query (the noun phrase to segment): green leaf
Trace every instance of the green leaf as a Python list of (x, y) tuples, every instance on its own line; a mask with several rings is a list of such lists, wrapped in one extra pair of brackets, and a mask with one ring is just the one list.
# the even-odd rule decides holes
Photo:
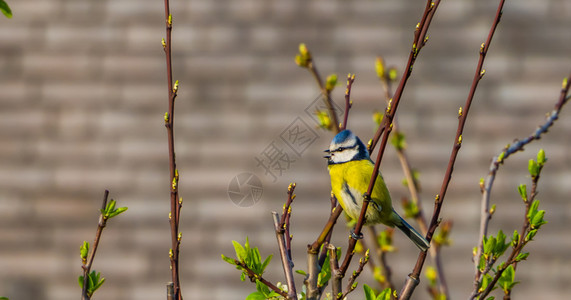
[(371, 288), (366, 284), (363, 285), (365, 297), (366, 300), (376, 300), (376, 298), (375, 293), (372, 288)]
[(518, 187), (518, 191), (520, 195), (524, 202), (528, 201), (527, 200), (527, 194), (526, 185), (524, 184), (520, 184)]
[(108, 218), (112, 218), (124, 212), (129, 208), (125, 207), (121, 207), (119, 208), (118, 208), (112, 212), (108, 215)]
[(533, 229), (535, 230), (531, 230), (527, 235), (525, 239), (525, 241), (529, 241), (533, 240), (533, 239), (537, 233), (537, 229)]
[(307, 276), (307, 273), (305, 271), (301, 270), (296, 270), (295, 272), (302, 275)]
[(114, 211), (116, 205), (116, 201), (113, 199), (112, 198), (106, 207), (105, 210), (106, 214), (108, 214)]
[(223, 260), (229, 263), (229, 264), (236, 265), (236, 264), (235, 260), (222, 254), (221, 256)]
[(104, 282), (105, 282), (105, 278), (101, 278), (95, 286), (94, 285), (93, 292), (94, 292), (101, 287)]
[(479, 287), (478, 292), (482, 292), (487, 289), (488, 285), (492, 282), (493, 279), (490, 274), (486, 273), (482, 278), (482, 280)]
[(267, 298), (267, 297), (270, 293), (270, 290), (265, 284), (258, 280), (256, 280), (256, 288), (258, 292), (262, 293), (263, 296)]
[(539, 210), (533, 217), (533, 218), (531, 221), (531, 228), (534, 229), (539, 229), (541, 226), (542, 225), (547, 223), (548, 222), (543, 219), (544, 218), (545, 212), (544, 210)]
[(264, 261), (262, 264), (261, 269), (262, 274), (265, 270), (265, 269), (271, 260), (273, 256), (274, 255), (269, 255)]
[(533, 217), (537, 212), (539, 204), (540, 204), (539, 200), (534, 200), (531, 205), (529, 209), (527, 217), (530, 222)]
[[(0, 297), (0, 300), (10, 300), (6, 297)], [(0, 0), (1, 1), (3, 0)]]
[(80, 289), (84, 290), (83, 289), (83, 286), (84, 276), (79, 276), (78, 279), (78, 283), (80, 287)]
[(329, 252), (327, 252), (327, 257), (320, 272), (318, 275), (318, 284), (317, 282), (318, 287), (320, 287), (325, 286), (331, 277), (331, 270), (329, 260), (329, 256), (330, 258)]
[(257, 292), (255, 292), (250, 294), (244, 299), (247, 300), (265, 300), (266, 298), (263, 293)]
[(247, 255), (246, 251), (243, 246), (236, 241), (232, 241), (233, 244), (235, 249), (236, 255), (239, 261), (244, 262), (245, 262)]
[(496, 246), (496, 238), (492, 235), (485, 239), (484, 240), (484, 254), (489, 256), (490, 255), (492, 254)]
[(506, 235), (501, 231), (503, 230), (499, 230), (498, 235), (496, 239), (496, 244), (494, 250), (494, 257), (500, 257), (507, 249), (510, 245), (510, 243), (506, 243), (505, 241), (506, 239)]
[(520, 255), (519, 253), (515, 259), (515, 261), (520, 262), (518, 261), (526, 260), (529, 255), (529, 253), (520, 253)]
[[(0, 11), (8, 18), (12, 18), (12, 12), (10, 8), (7, 3), (3, 0), (0, 0)], [(1, 297), (0, 299), (2, 299)]]
[(498, 284), (506, 294), (519, 282), (514, 282), (515, 276), (515, 271), (512, 264), (503, 271), (498, 281)]
[(376, 298), (376, 300), (391, 300), (391, 294), (392, 292), (390, 288), (385, 288)]
[(489, 297), (485, 300), (495, 300), (495, 297), (493, 296)]

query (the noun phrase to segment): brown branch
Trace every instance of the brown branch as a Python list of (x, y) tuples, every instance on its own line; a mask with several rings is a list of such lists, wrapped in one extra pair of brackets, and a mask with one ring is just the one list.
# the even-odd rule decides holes
[[(559, 99), (554, 108), (547, 118), (545, 122), (541, 125), (529, 136), (522, 140), (517, 140), (511, 145), (506, 146), (502, 152), (494, 158), (484, 184), (482, 199), (482, 205), (479, 240), (477, 252), (474, 258), (475, 270), (474, 289), (471, 298), (490, 293), (486, 290), (478, 294), (478, 285), (480, 284), (482, 277), (486, 272), (481, 272), (479, 268), (479, 263), (483, 248), (483, 240), (487, 233), (489, 222), (491, 218), (491, 213), (489, 207), (491, 190), (493, 186), (498, 169), (509, 156), (523, 150), (525, 146), (535, 140), (540, 139), (543, 134), (545, 134), (558, 118), (563, 105), (565, 105), (569, 99), (568, 95), (571, 84), (569, 82), (570, 74), (564, 80)], [(525, 219), (519, 243), (521, 243), (526, 234), (525, 230), (529, 225), (527, 218), (527, 214), (529, 206), (536, 194), (535, 190), (537, 182), (534, 180), (531, 195), (532, 198), (526, 202), (526, 210)], [(510, 255), (508, 262), (516, 256), (520, 252)], [(502, 270), (497, 272), (501, 275)]]
[(349, 73), (347, 77), (347, 87), (345, 93), (345, 109), (343, 121), (340, 131), (346, 129), (348, 120), (349, 110), (351, 109), (352, 105), (352, 101), (350, 100), (350, 96), (352, 85), (355, 79), (355, 74), (351, 74)]
[(103, 229), (106, 227), (107, 218), (105, 218), (104, 211), (107, 205), (109, 191), (105, 190), (100, 213), (98, 225), (95, 237), (92, 248), (86, 261), (82, 266), (83, 272), (83, 281), (82, 296), (82, 300), (88, 300), (91, 298), (88, 294), (88, 283), (89, 275), (94, 259), (101, 237)]
[(355, 283), (355, 281), (362, 272), (365, 266), (369, 260), (369, 251), (367, 250), (364, 257), (362, 257), (359, 261), (359, 265), (357, 270), (353, 272), (348, 281), (348, 283), (344, 293), (341, 295), (337, 295), (337, 300), (346, 299), (347, 295), (353, 291), (354, 291), (357, 286)]
[(284, 300), (289, 300), (292, 298), (289, 298), (288, 294), (282, 290), (272, 283), (265, 279), (260, 275), (257, 274), (244, 263), (243, 263), (236, 259), (234, 259), (234, 263), (245, 271), (252, 282), (256, 282), (254, 281), (257, 280), (261, 282), (280, 295), (286, 299)]
[[(395, 147), (400, 164), (408, 184), (407, 185), (410, 195), (412, 201), (417, 208), (417, 212), (415, 216), (413, 216), (419, 226), (420, 232), (425, 235), (428, 230), (428, 226), (418, 194), (419, 194), (419, 188), (413, 174), (412, 168), (406, 152), (406, 147)], [(437, 276), (439, 284), (439, 292), (449, 298), (448, 289), (440, 255), (440, 246), (435, 244), (428, 250), (434, 260), (436, 266)], [(392, 94), (390, 80), (388, 73), (383, 71), (379, 76), (382, 85), (385, 92), (385, 98), (388, 104), (390, 103)], [(396, 115), (393, 121), (393, 129), (397, 135), (401, 133)], [(377, 251), (377, 254), (383, 262), (383, 267), (388, 269), (388, 265), (386, 265), (386, 260), (382, 251)], [(384, 61), (382, 57), (378, 57), (377, 60), (384, 70)], [(390, 270), (388, 270), (389, 287), (394, 290), (394, 286), (390, 280)]]
[[(494, 21), (488, 35), (486, 42), (481, 45), (478, 63), (469, 94), (464, 107), (459, 110), (459, 122), (452, 150), (447, 168), (439, 194), (435, 198), (434, 210), (427, 235), (427, 240), (431, 241), (433, 235), (440, 221), (440, 212), (452, 175), (453, 169), (462, 141), (462, 135), (472, 101), (478, 84), (485, 72), (483, 69), (483, 63), (501, 16), (503, 7), (505, 0), (500, 0)], [(414, 269), (407, 279), (405, 286), (401, 292), (401, 297), (398, 299), (409, 299), (414, 289), (418, 284), (421, 271), (427, 254), (421, 251)]]
[(297, 299), (297, 295), (294, 278), (293, 277), (293, 266), (294, 266), (291, 253), (291, 237), (289, 233), (291, 210), (291, 204), (295, 198), (294, 190), (297, 184), (293, 183), (288, 186), (288, 197), (282, 213), (281, 222), (277, 212), (272, 212), (277, 240), (280, 252), (280, 255), (288, 288), (288, 297), (291, 299)]
[(332, 286), (332, 297), (338, 298), (339, 296), (343, 294), (341, 284), (342, 286), (342, 277), (340, 276), (337, 252), (337, 248), (332, 244), (328, 244), (327, 249), (329, 253)]
[(333, 228), (338, 218), (343, 210), (341, 206), (337, 204), (333, 195), (331, 197), (331, 204), (333, 208), (330, 215), (329, 219), (324, 228), (316, 240), (310, 245), (308, 245), (307, 255), (308, 255), (307, 261), (308, 265), (308, 274), (304, 282), (307, 289), (307, 299), (317, 299), (320, 292), (317, 286), (317, 279), (321, 268), (325, 260), (326, 254), (318, 258), (319, 250), (324, 243), (330, 240)]
[(335, 134), (340, 131), (339, 126), (339, 122), (337, 116), (329, 90), (327, 90), (325, 85), (321, 78), (321, 77), (312, 59), (308, 61), (307, 67), (310, 72), (313, 76), (317, 83), (323, 96), (324, 101), (327, 107), (333, 124), (332, 128)]
[[(370, 230), (370, 234), (373, 240), (373, 245), (374, 245), (373, 249), (376, 255), (376, 259), (377, 259), (380, 265), (379, 267), (381, 271), (381, 275), (384, 276), (385, 280), (384, 282), (379, 281), (383, 289), (387, 288), (391, 288), (391, 291), (395, 289), (394, 283), (392, 281), (392, 270), (388, 264), (386, 255), (388, 252), (382, 249), (377, 241), (377, 237), (378, 235), (376, 230), (374, 226), (368, 226), (369, 230)], [(375, 266), (373, 261), (369, 261), (369, 265), (372, 269), (373, 275), (375, 271)], [(392, 228), (388, 229), (392, 231)]]
[[(509, 265), (513, 265), (515, 270), (518, 262), (516, 258), (521, 252), (525, 245), (531, 240), (526, 240), (526, 237), (529, 232), (530, 226), (531, 225), (527, 216), (533, 201), (535, 200), (537, 185), (539, 178), (539, 174), (544, 166), (539, 166), (538, 175), (532, 178), (532, 185), (531, 194), (529, 198), (525, 200), (524, 224), (523, 224), (520, 237), (509, 256), (505, 264), (499, 266), (492, 280), (488, 285), (485, 290), (480, 293), (476, 288), (472, 294), (470, 299), (474, 299), (477, 297), (480, 299), (484, 299), (493, 289), (503, 273)], [(495, 259), (493, 259), (487, 263), (485, 271), (482, 272), (482, 276), (488, 273), (495, 262)], [(510, 289), (503, 299), (509, 298), (511, 291)]]
[[(383, 119), (384, 125), (384, 132), (375, 164), (367, 192), (364, 195), (364, 199), (359, 218), (355, 227), (354, 232), (357, 237), (361, 232), (364, 223), (364, 218), (368, 205), (371, 200), (371, 194), (379, 172), (380, 163), (392, 128), (392, 122), (402, 95), (406, 84), (412, 72), (412, 68), (419, 52), (422, 46), (418, 46), (417, 40), (420, 39), (424, 41), (424, 36), (440, 0), (433, 2), (430, 0), (427, 3), (423, 16), (415, 32), (415, 38), (404, 73), (403, 74), (399, 85), (396, 91), (393, 99), (387, 108)], [(350, 238), (347, 252), (343, 263), (341, 267), (341, 273), (344, 275), (354, 254), (354, 248), (356, 243), (356, 239)], [(376, 142), (373, 138), (370, 149), (374, 149)], [(383, 126), (382, 124), (376, 132), (379, 136)]]
[(170, 13), (169, 0), (164, 0), (165, 15), (166, 37), (163, 41), (163, 45), (166, 56), (167, 85), (168, 87), (168, 111), (165, 115), (165, 125), (167, 129), (169, 158), (170, 183), (170, 201), (171, 207), (169, 217), (171, 232), (171, 248), (169, 252), (171, 272), (175, 298), (177, 300), (182, 300), (182, 295), (180, 286), (179, 271), (179, 262), (180, 240), (181, 236), (178, 231), (182, 201), (178, 196), (178, 184), (179, 178), (178, 171), (176, 167), (174, 143), (174, 104), (178, 88), (178, 84), (173, 84), (172, 73), (172, 61), (171, 57), (172, 41), (171, 37), (172, 29), (172, 16)]

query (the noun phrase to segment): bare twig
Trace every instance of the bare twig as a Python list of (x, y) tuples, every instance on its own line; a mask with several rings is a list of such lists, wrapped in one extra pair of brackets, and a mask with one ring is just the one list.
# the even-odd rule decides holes
[[(485, 72), (483, 69), (483, 63), (501, 16), (503, 7), (505, 0), (500, 0), (497, 10), (495, 18), (489, 32), (486, 42), (481, 45), (478, 64), (476, 70), (467, 100), (463, 108), (461, 107), (459, 111), (459, 122), (452, 150), (447, 168), (439, 194), (435, 198), (434, 211), (426, 237), (428, 241), (431, 241), (433, 235), (440, 222), (440, 213), (447, 190), (449, 184), (451, 180), (454, 165), (462, 143), (462, 135), (472, 101), (478, 84)], [(426, 252), (421, 252), (419, 256), (413, 272), (408, 277), (399, 299), (409, 299), (418, 283), (424, 262), (426, 258)]]
[[(385, 279), (384, 282), (380, 282), (381, 286), (383, 289), (387, 288), (391, 288), (391, 291), (395, 289), (394, 283), (392, 281), (392, 271), (387, 261), (387, 256), (388, 252), (382, 249), (377, 241), (378, 234), (374, 226), (368, 226), (372, 238), (374, 243), (373, 249), (376, 253), (376, 258), (378, 261), (381, 274)], [(369, 261), (369, 267), (370, 265), (374, 274), (375, 268), (373, 261)], [(394, 230), (390, 228), (386, 230)]]
[(285, 276), (288, 288), (288, 297), (291, 299), (297, 299), (297, 295), (294, 278), (293, 277), (293, 266), (294, 266), (291, 254), (291, 237), (289, 233), (291, 210), (291, 204), (295, 197), (294, 191), (297, 184), (293, 183), (288, 186), (288, 196), (285, 206), (284, 204), (283, 214), (280, 222), (278, 213), (272, 212), (276, 234), (276, 235)]
[(332, 244), (328, 244), (327, 249), (329, 253), (331, 271), (332, 291), (332, 297), (336, 297), (342, 295), (342, 288), (341, 286), (342, 282), (342, 278), (339, 273), (339, 268), (337, 252), (337, 248)]
[[(406, 147), (400, 145), (395, 147), (397, 152), (397, 156), (400, 162), (404, 174), (407, 181), (407, 185), (410, 194), (411, 200), (417, 209), (417, 213), (413, 216), (419, 226), (420, 232), (425, 235), (429, 229), (419, 197), (419, 185), (414, 177), (412, 168), (406, 152)], [(437, 276), (439, 284), (439, 293), (444, 295), (449, 298), (448, 290), (440, 255), (440, 245), (433, 244), (429, 251), (435, 263), (438, 276)], [(391, 88), (391, 83), (388, 72), (384, 71), (384, 61), (382, 57), (377, 57), (377, 64), (382, 71), (378, 74), (384, 90), (387, 103), (391, 102), (391, 97), (392, 93)], [(402, 135), (396, 115), (393, 121), (393, 129), (396, 135)], [(386, 264), (386, 262), (383, 263), (383, 267), (388, 269), (384, 272), (388, 275), (389, 287), (394, 290), (394, 286), (390, 280), (390, 270)], [(384, 254), (382, 251), (377, 251), (378, 254), (383, 261), (385, 261)]]
[(257, 274), (244, 263), (243, 263), (236, 259), (234, 259), (234, 263), (238, 266), (248, 274), (248, 276), (252, 282), (255, 282), (255, 280), (258, 280), (280, 295), (286, 299), (284, 300), (289, 300), (292, 298), (289, 298), (288, 294), (282, 290), (272, 283), (265, 279), (260, 275)]
[[(318, 257), (319, 250), (322, 245), (331, 238), (331, 233), (334, 226), (343, 209), (339, 204), (337, 204), (331, 211), (330, 217), (324, 228), (317, 239), (310, 245), (308, 245), (308, 256), (307, 260), (308, 266), (308, 274), (304, 282), (307, 289), (307, 299), (316, 299), (320, 293), (320, 291), (317, 286), (317, 280), (321, 267), (325, 261), (325, 256), (323, 256), (323, 260)], [(332, 195), (332, 208), (336, 201), (333, 201), (334, 197)]]
[[(396, 91), (393, 99), (387, 108), (383, 119), (384, 125), (379, 126), (377, 133), (380, 137), (380, 132), (384, 130), (381, 143), (367, 192), (364, 195), (364, 199), (360, 215), (354, 230), (355, 235), (360, 235), (364, 223), (364, 218), (368, 205), (371, 200), (371, 194), (375, 184), (379, 171), (380, 164), (388, 139), (388, 137), (392, 129), (392, 122), (402, 95), (406, 83), (412, 72), (412, 68), (419, 52), (425, 44), (426, 40), (426, 33), (431, 20), (441, 0), (434, 1), (428, 0), (421, 21), (417, 26), (412, 47), (407, 64), (399, 85)], [(340, 270), (343, 275), (344, 275), (354, 254), (354, 248), (356, 243), (356, 239), (350, 238), (346, 255)], [(373, 138), (370, 149), (374, 149), (376, 142)]]
[(171, 248), (169, 252), (170, 264), (173, 286), (174, 284), (174, 295), (176, 300), (182, 300), (182, 296), (180, 284), (179, 271), (179, 256), (181, 235), (178, 230), (180, 218), (180, 212), (182, 205), (182, 197), (179, 201), (178, 191), (178, 186), (179, 176), (175, 160), (174, 135), (174, 104), (178, 89), (178, 82), (173, 85), (172, 72), (172, 61), (171, 57), (172, 41), (171, 37), (172, 29), (172, 16), (170, 13), (169, 0), (164, 0), (166, 33), (166, 38), (162, 40), (166, 58), (168, 95), (168, 111), (165, 115), (165, 126), (167, 129), (169, 156), (170, 186), (170, 211), (169, 218), (171, 230)]
[[(569, 99), (568, 95), (571, 84), (569, 83), (570, 73), (568, 77), (564, 79), (559, 99), (551, 113), (548, 116), (545, 122), (541, 125), (529, 136), (522, 140), (517, 140), (511, 145), (507, 145), (501, 153), (494, 158), (490, 166), (489, 172), (485, 180), (483, 189), (479, 240), (476, 254), (474, 258), (475, 271), (474, 288), (472, 298), (478, 296), (478, 286), (484, 273), (479, 270), (479, 263), (483, 248), (483, 239), (487, 235), (488, 225), (491, 218), (490, 208), (489, 207), (491, 190), (493, 186), (498, 169), (509, 156), (523, 150), (525, 146), (535, 140), (540, 139), (543, 134), (545, 134), (558, 118), (563, 105), (565, 105)], [(526, 218), (523, 226), (522, 237), (525, 237), (525, 230), (529, 225)], [(531, 197), (535, 197), (535, 190), (536, 182), (534, 182)], [(529, 208), (527, 203), (526, 208), (526, 215)], [(485, 290), (481, 295), (487, 294)]]
[(333, 101), (332, 100), (330, 91), (326, 87), (312, 59), (308, 63), (308, 69), (313, 76), (317, 83), (320, 89), (323, 96), (324, 101), (328, 109), (332, 122), (332, 128), (335, 134), (340, 131), (339, 127), (339, 123), (338, 119), (337, 114), (333, 105)]
[(341, 295), (337, 295), (337, 300), (346, 299), (347, 295), (353, 291), (354, 291), (357, 286), (358, 285), (354, 282), (361, 273), (369, 260), (369, 250), (367, 250), (364, 256), (359, 261), (359, 265), (357, 270), (353, 272), (348, 281), (348, 283), (344, 293)]
[(350, 96), (352, 85), (355, 79), (355, 74), (353, 74), (349, 73), (347, 77), (347, 87), (345, 93), (345, 109), (343, 121), (342, 125), (340, 129), (340, 130), (344, 130), (348, 127), (347, 126), (349, 111), (350, 110), (352, 106), (352, 102), (350, 98)]
[(109, 191), (105, 190), (97, 229), (92, 249), (86, 261), (82, 266), (83, 272), (83, 281), (82, 296), (82, 300), (88, 300), (91, 298), (88, 294), (88, 285), (89, 275), (94, 259), (101, 237), (103, 229), (106, 227), (107, 217), (106, 219), (104, 215), (104, 211), (107, 205)]

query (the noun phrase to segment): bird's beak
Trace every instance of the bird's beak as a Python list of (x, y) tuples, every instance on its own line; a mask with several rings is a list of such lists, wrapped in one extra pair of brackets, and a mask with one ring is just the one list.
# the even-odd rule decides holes
[(324, 156), (323, 157), (328, 159), (331, 158), (330, 151), (331, 150), (327, 149), (323, 151), (327, 153), (329, 153)]

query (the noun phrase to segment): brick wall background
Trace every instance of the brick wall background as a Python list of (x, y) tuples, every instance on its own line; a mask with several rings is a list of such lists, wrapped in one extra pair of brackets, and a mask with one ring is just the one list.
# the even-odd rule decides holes
[[(14, 19), (0, 18), (0, 294), (15, 299), (78, 299), (77, 277), (80, 273), (79, 247), (83, 240), (92, 241), (104, 188), (129, 210), (106, 228), (94, 266), (107, 280), (96, 299), (165, 299), (165, 284), (169, 279), (168, 172), (166, 136), (162, 117), (167, 108), (164, 56), (160, 42), (164, 35), (163, 2), (146, 0), (99, 1), (85, 0), (11, 0)], [(311, 76), (292, 61), (300, 42), (305, 42), (312, 51), (321, 74), (357, 73), (349, 126), (365, 140), (373, 133), (372, 111), (384, 108), (381, 88), (374, 73), (374, 59), (379, 54), (402, 71), (409, 50), (413, 30), (424, 6), (418, 1), (191, 0), (172, 1), (174, 72), (181, 85), (176, 106), (176, 151), (181, 177), (181, 194), (185, 200), (182, 223), (183, 243), (181, 256), (183, 293), (187, 299), (243, 299), (255, 286), (239, 281), (239, 273), (220, 259), (220, 254), (232, 255), (231, 239), (243, 242), (246, 236), (266, 255), (277, 252), (269, 211), (281, 209), (288, 182), (298, 182), (292, 229), (297, 269), (305, 269), (305, 245), (315, 239), (328, 214), (329, 179), (321, 155), (332, 135), (316, 129), (305, 111), (319, 93)], [(454, 175), (442, 216), (453, 221), (453, 247), (444, 249), (445, 267), (453, 299), (465, 299), (472, 287), (471, 249), (476, 243), (479, 219), (479, 178), (485, 176), (491, 158), (516, 137), (528, 136), (554, 104), (571, 62), (571, 2), (564, 0), (508, 1), (484, 68), (488, 71), (477, 92)], [(407, 134), (412, 163), (420, 172), (426, 211), (432, 211), (432, 199), (439, 189), (456, 127), (457, 110), (465, 101), (477, 59), (478, 50), (488, 31), (498, 1), (455, 0), (443, 1), (431, 28), (429, 44), (422, 51), (398, 112), (401, 127)], [(498, 208), (491, 231), (520, 229), (522, 207), (516, 188), (519, 183), (528, 183), (527, 162), (543, 146), (549, 159), (539, 188), (548, 223), (530, 246), (531, 256), (518, 269), (514, 299), (561, 299), (571, 293), (571, 240), (569, 235), (571, 163), (571, 108), (565, 108), (559, 121), (547, 136), (507, 162), (500, 171), (492, 197)], [(241, 172), (257, 173), (264, 186), (262, 200), (251, 208), (237, 207), (227, 196), (228, 183)], [(296, 119), (307, 123), (316, 133), (316, 141), (299, 155), (292, 154), (279, 137)], [(291, 154), (294, 160), (276, 180), (255, 163), (272, 142)], [(398, 286), (413, 267), (417, 252), (399, 233), (395, 241), (400, 251), (389, 256)], [(388, 150), (382, 169), (395, 203), (407, 193), (400, 183), (403, 176), (393, 150)], [(270, 280), (281, 280), (282, 272), (277, 255), (267, 273)], [(346, 229), (338, 225), (334, 240), (336, 245), (346, 247)], [(334, 99), (342, 105), (344, 86), (334, 91)], [(429, 299), (422, 285), (415, 294), (415, 299)], [(367, 272), (359, 282), (369, 282)]]

